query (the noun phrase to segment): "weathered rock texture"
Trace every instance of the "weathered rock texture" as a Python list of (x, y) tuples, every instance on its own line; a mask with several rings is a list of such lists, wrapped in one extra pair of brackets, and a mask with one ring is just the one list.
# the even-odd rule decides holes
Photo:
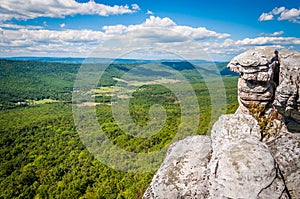
[(266, 143), (272, 155), (277, 163), (281, 173), (280, 173), (285, 181), (286, 186), (291, 197), (294, 198), (300, 198), (300, 135), (297, 136), (288, 132), (285, 129), (281, 129), (280, 133), (272, 140)]
[[(260, 142), (260, 131), (256, 121), (250, 115), (227, 115), (219, 118), (212, 130), (212, 147), (213, 149), (212, 158), (209, 164), (210, 171), (210, 198), (258, 198), (262, 193), (267, 192), (271, 198), (280, 198), (284, 190), (284, 183), (277, 179), (277, 173), (274, 160), (265, 143)], [(268, 190), (271, 185), (276, 187), (276, 192)], [(273, 185), (274, 180), (277, 184)]]
[(280, 74), (282, 80), (276, 90), (275, 97), (273, 104), (278, 111), (285, 117), (287, 126), (290, 132), (300, 132), (300, 96), (299, 98), (300, 90), (300, 53), (292, 51), (283, 51), (281, 57), (280, 66), (281, 64), (280, 70)]
[(271, 103), (274, 92), (275, 86), (273, 81), (274, 71), (277, 65), (277, 61), (272, 61), (274, 54), (275, 49), (271, 49), (267, 50), (263, 48), (257, 49), (250, 50), (239, 55), (233, 58), (228, 65), (229, 69), (240, 74), (238, 85), (238, 98), (240, 105), (238, 112), (248, 113), (248, 108), (254, 104), (259, 104), (264, 107), (265, 107)]
[[(178, 198), (191, 199), (240, 198), (244, 199), (259, 198), (265, 199), (274, 198), (282, 199), (291, 198), (300, 199), (300, 137), (299, 132), (300, 116), (299, 82), (300, 54), (296, 52), (284, 50), (280, 51), (279, 56), (274, 58), (274, 48), (258, 48), (246, 52), (234, 58), (228, 65), (231, 70), (240, 73), (238, 92), (240, 106), (235, 115), (222, 115), (212, 128), (211, 136), (192, 136), (171, 145), (166, 158), (154, 177), (143, 198), (148, 199), (169, 199)], [(257, 121), (250, 115), (248, 110), (255, 102), (265, 109), (266, 116), (273, 116), (266, 120), (271, 122), (266, 131), (262, 133)], [(280, 63), (280, 73), (276, 74)], [(261, 136), (265, 133), (269, 136)], [(275, 112), (277, 116), (273, 117)], [(290, 133), (291, 129), (294, 134)]]
[(273, 108), (282, 115), (285, 122), (290, 132), (300, 132), (300, 100), (299, 96), (300, 90), (299, 86), (300, 82), (300, 53), (295, 51), (285, 50), (279, 51), (279, 55), (277, 59), (274, 54), (275, 48), (261, 47), (247, 51), (233, 58), (227, 66), (231, 70), (240, 74), (238, 85), (238, 98), (240, 106), (236, 113), (248, 113), (248, 109), (255, 104), (258, 104), (266, 109), (266, 113), (271, 108)]
[(144, 194), (144, 198), (170, 199), (171, 198), (207, 198), (208, 194), (208, 181), (209, 171), (207, 167), (212, 151), (211, 144), (211, 140), (209, 136), (193, 136), (177, 142), (170, 146), (166, 158), (152, 181), (151, 185)]
[(143, 198), (146, 199), (155, 198), (159, 199), (186, 198), (243, 198), (247, 199), (256, 198), (300, 198), (299, 172), (300, 170), (300, 149), (298, 137), (289, 133), (284, 129), (278, 133), (276, 138), (267, 143), (260, 142), (260, 129), (256, 121), (252, 116), (243, 114), (222, 115), (213, 127), (211, 137), (205, 136), (195, 136), (186, 138), (171, 145), (168, 152), (167, 157), (154, 177)]

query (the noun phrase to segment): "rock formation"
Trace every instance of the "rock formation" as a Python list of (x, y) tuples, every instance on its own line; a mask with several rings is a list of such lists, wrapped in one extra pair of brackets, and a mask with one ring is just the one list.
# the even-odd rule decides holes
[(208, 186), (209, 186), (208, 182), (209, 171), (207, 167), (212, 153), (211, 141), (209, 136), (192, 136), (171, 145), (168, 151), (167, 156), (153, 179), (151, 184), (144, 195), (144, 198), (150, 199), (155, 198), (159, 199), (168, 198), (207, 198), (209, 193)]
[(229, 69), (240, 74), (238, 85), (238, 98), (240, 106), (237, 112), (242, 112), (247, 113), (249, 107), (255, 103), (265, 107), (269, 104), (272, 99), (274, 92), (274, 88), (275, 86), (273, 80), (274, 69), (277, 61), (271, 62), (271, 61), (274, 56), (274, 50), (266, 51), (268, 53), (255, 49), (243, 53), (233, 58), (228, 65)]
[(283, 51), (281, 57), (280, 65), (281, 65), (280, 69), (280, 73), (282, 81), (279, 85), (276, 90), (275, 97), (273, 104), (276, 109), (286, 118), (286, 122), (288, 129), (292, 132), (299, 132), (300, 130), (300, 87), (299, 89), (300, 83), (300, 53), (292, 51)]
[(299, 84), (300, 86), (300, 53), (295, 51), (285, 50), (280, 51), (277, 59), (274, 48), (261, 47), (247, 51), (233, 58), (227, 66), (231, 70), (240, 74), (238, 85), (238, 99), (240, 106), (236, 113), (249, 113), (248, 109), (253, 105), (258, 104), (264, 108), (265, 108), (265, 112), (273, 108), (277, 112), (281, 114), (288, 128), (292, 132), (300, 132), (300, 99), (299, 95), (300, 91)]
[[(144, 195), (143, 199), (186, 198), (196, 199), (233, 198), (277, 198), (281, 199), (292, 198), (300, 198), (300, 137), (290, 132), (298, 132), (300, 121), (299, 113), (300, 109), (299, 86), (300, 54), (293, 51), (281, 50), (278, 57), (274, 56), (274, 49), (268, 48), (258, 48), (244, 53), (232, 59), (228, 66), (231, 70), (240, 73), (238, 92), (240, 106), (236, 114), (221, 116), (212, 129), (210, 136), (192, 136), (171, 145), (166, 158), (154, 177)], [(268, 111), (278, 113), (281, 117), (270, 119), (271, 124), (267, 131), (268, 135), (267, 139), (262, 140), (262, 133), (257, 121), (249, 113), (249, 109), (255, 103), (262, 107), (265, 114), (269, 117)], [(275, 77), (277, 68), (279, 72), (279, 77)]]
[(143, 198), (145, 199), (196, 198), (204, 199), (209, 198), (243, 198), (247, 199), (256, 198), (300, 198), (300, 181), (299, 177), (300, 167), (300, 143), (297, 137), (291, 138), (292, 135), (283, 130), (279, 137), (267, 143), (260, 142), (260, 128), (255, 120), (252, 116), (243, 114), (222, 115), (217, 122), (213, 125), (211, 136), (193, 136), (177, 142), (171, 145), (168, 151), (167, 157), (154, 177)]

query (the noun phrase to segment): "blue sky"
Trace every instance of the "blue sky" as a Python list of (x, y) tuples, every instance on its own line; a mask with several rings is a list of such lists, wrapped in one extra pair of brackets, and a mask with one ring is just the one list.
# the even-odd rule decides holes
[(83, 57), (94, 56), (115, 58), (137, 49), (157, 49), (171, 52), (188, 59), (202, 59), (201, 55), (206, 54), (215, 60), (228, 60), (237, 54), (255, 46), (270, 46), (278, 48), (300, 49), (300, 1), (296, 0), (243, 0), (204, 1), (198, 0), (136, 0), (124, 1), (118, 0), (104, 1), (96, 0), (92, 1), (84, 0), (29, 0), (25, 1), (13, 0), (6, 0), (0, 3), (0, 57), (25, 56)]

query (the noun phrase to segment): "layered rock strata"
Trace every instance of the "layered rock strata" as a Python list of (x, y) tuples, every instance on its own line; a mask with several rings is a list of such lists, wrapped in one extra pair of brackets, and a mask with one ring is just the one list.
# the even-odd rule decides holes
[(300, 90), (299, 86), (300, 82), (300, 53), (296, 51), (284, 50), (279, 51), (278, 55), (275, 54), (275, 48), (259, 47), (245, 52), (233, 58), (228, 65), (229, 69), (240, 74), (238, 85), (238, 95), (239, 107), (236, 113), (249, 113), (249, 108), (258, 104), (260, 106), (265, 109), (266, 112), (272, 108), (282, 115), (284, 121), (288, 127), (289, 131), (294, 132), (300, 132), (300, 98), (299, 96)]
[(275, 49), (266, 50), (262, 48), (260, 49), (253, 49), (245, 52), (233, 58), (230, 62), (227, 67), (231, 70), (240, 74), (238, 85), (238, 100), (240, 105), (238, 111), (238, 112), (243, 113), (248, 113), (248, 109), (255, 104), (265, 107), (271, 104), (274, 95), (274, 91), (276, 86), (273, 80), (274, 75), (275, 67), (278, 67), (279, 63), (278, 61), (273, 59), (275, 55), (274, 53)]

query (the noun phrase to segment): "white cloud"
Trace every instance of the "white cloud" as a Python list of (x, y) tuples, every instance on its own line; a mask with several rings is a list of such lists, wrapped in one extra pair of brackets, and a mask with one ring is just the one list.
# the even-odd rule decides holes
[(122, 34), (126, 32), (127, 32), (127, 26), (119, 24), (120, 25), (110, 26), (103, 26), (103, 28), (102, 28), (105, 32), (107, 34)]
[(22, 20), (31, 19), (39, 17), (53, 17), (62, 18), (69, 15), (81, 14), (84, 15), (98, 15), (103, 16), (123, 14), (130, 14), (140, 10), (139, 6), (136, 4), (132, 4), (130, 8), (128, 5), (118, 5), (110, 6), (102, 4), (97, 3), (92, 0), (86, 3), (79, 3), (74, 0), (28, 0), (24, 1), (14, 0), (6, 0), (1, 2), (0, 7), (0, 20), (3, 21), (14, 19)]
[(294, 23), (300, 23), (300, 7), (298, 10), (297, 8), (287, 9), (285, 7), (281, 7), (279, 8), (275, 7), (271, 12), (266, 13), (262, 13), (260, 17), (259, 16), (259, 21), (262, 21), (273, 20), (275, 16), (279, 16), (277, 18), (277, 20), (287, 20)]
[(177, 25), (171, 18), (149, 17), (144, 23), (132, 25), (124, 25), (104, 26), (101, 31), (91, 30), (71, 30), (66, 28), (58, 30), (47, 30), (43, 28), (39, 29), (31, 29), (23, 27), (19, 29), (0, 27), (0, 56), (60, 56), (64, 57), (73, 56), (87, 57), (91, 52), (97, 52), (98, 57), (104, 57), (113, 58), (135, 49), (143, 49), (152, 48), (159, 49), (163, 51), (171, 51), (187, 59), (200, 59), (206, 53), (217, 60), (228, 60), (238, 53), (239, 53), (255, 46), (273, 46), (277, 48), (286, 47), (300, 47), (300, 39), (293, 37), (282, 37), (283, 31), (275, 32), (266, 36), (262, 36), (255, 38), (247, 38), (239, 40), (233, 40), (229, 34), (216, 32), (203, 27), (194, 27)]
[(267, 36), (272, 37), (276, 37), (281, 35), (284, 34), (284, 31), (278, 31), (270, 34), (262, 33), (261, 36)]
[(286, 8), (285, 7), (281, 7), (279, 8), (275, 7), (272, 11), (273, 14), (276, 15), (277, 15), (283, 12), (283, 10), (284, 12)]
[(300, 9), (293, 8), (289, 10), (285, 10), (282, 12), (281, 13), (278, 19), (279, 20), (288, 20), (295, 23), (299, 23), (300, 17)]
[(239, 40), (235, 42), (238, 45), (252, 45), (250, 46), (257, 45), (300, 45), (300, 38), (290, 37), (259, 37), (255, 38), (246, 38), (242, 40)]
[(159, 27), (174, 26), (176, 25), (175, 22), (174, 22), (169, 18), (165, 17), (165, 18), (156, 17), (154, 16), (150, 16), (150, 18), (146, 19), (146, 21), (143, 25), (143, 26), (150, 27)]
[(240, 53), (252, 48), (260, 46), (267, 46), (274, 47), (278, 49), (287, 48), (293, 48), (297, 47), (298, 50), (300, 46), (300, 40), (299, 38), (291, 37), (257, 37), (255, 38), (246, 38), (239, 40), (227, 39), (222, 42), (224, 43), (211, 43), (209, 47), (209, 51), (208, 52), (212, 53), (216, 53), (218, 54), (214, 56), (222, 56), (227, 58), (227, 60)]
[(210, 30), (206, 29), (205, 27), (201, 27), (195, 28), (187, 26), (182, 26), (178, 25), (173, 21), (169, 18), (163, 18), (152, 16), (150, 16), (144, 23), (136, 25), (132, 25), (126, 26), (122, 25), (108, 26), (104, 26), (103, 29), (106, 34), (126, 34), (126, 35), (136, 39), (139, 38), (145, 38), (154, 40), (157, 42), (173, 42), (186, 41), (191, 39), (193, 40), (197, 40), (213, 38), (220, 39), (225, 38), (231, 36), (228, 34), (220, 33)]
[(52, 44), (50, 43), (65, 45), (63, 44), (68, 44), (84, 42), (90, 43), (93, 42), (97, 43), (100, 40), (98, 39), (103, 37), (103, 34), (104, 33), (90, 30), (66, 30), (62, 31), (50, 30), (42, 30), (44, 29), (36, 30), (32, 29), (32, 30), (28, 29), (10, 30), (0, 29), (2, 32), (2, 36), (3, 42), (1, 42), (2, 47), (3, 46), (7, 45), (8, 47), (12, 44), (12, 46), (19, 46), (13, 44), (23, 44), (18, 47), (22, 47), (24, 45), (34, 45), (32, 46), (43, 44)]
[(275, 32), (269, 35), (270, 36), (279, 36), (285, 33), (283, 32), (285, 31), (279, 31)]
[(23, 26), (25, 25), (10, 24), (4, 23), (0, 23), (0, 27), (2, 28), (11, 29), (41, 29), (44, 27), (40, 26), (33, 26), (29, 25)]
[(151, 11), (149, 10), (148, 9), (146, 14), (150, 15), (154, 15), (155, 14)]
[(259, 16), (259, 21), (264, 21), (273, 20), (274, 17), (273, 14), (269, 13), (262, 13), (260, 17)]
[(137, 11), (141, 9), (140, 8), (137, 4), (133, 4), (131, 5), (133, 10)]
[[(160, 49), (171, 50), (177, 53), (182, 54), (188, 57), (200, 56), (200, 51), (205, 45), (208, 49), (211, 41), (217, 41), (230, 36), (229, 34), (215, 32), (204, 27), (196, 27), (182, 26), (178, 25), (169, 18), (163, 18), (151, 16), (140, 24), (126, 26), (121, 24), (112, 26), (104, 26), (102, 31), (88, 30), (73, 30), (67, 29), (57, 30), (35, 29), (10, 29), (0, 28), (1, 37), (0, 44), (0, 55), (5, 56), (43, 55), (60, 56), (86, 56), (97, 47), (101, 45), (99, 55), (101, 57), (114, 57), (131, 50), (139, 48), (156, 47)], [(65, 26), (61, 23), (61, 27)]]

